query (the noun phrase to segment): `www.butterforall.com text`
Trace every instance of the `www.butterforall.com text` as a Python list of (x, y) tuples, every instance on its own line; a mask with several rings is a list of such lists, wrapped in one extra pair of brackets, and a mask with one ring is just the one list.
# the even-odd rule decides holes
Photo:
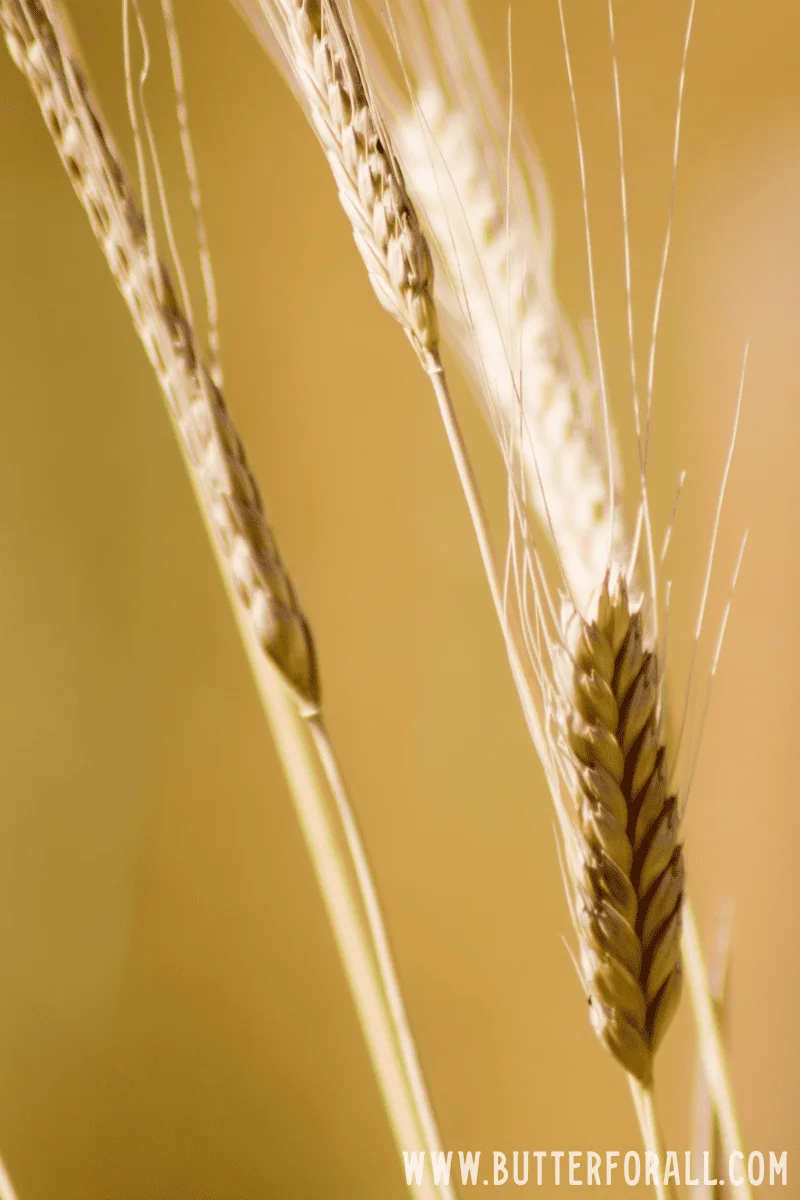
[(725, 1183), (734, 1189), (749, 1184), (753, 1186), (786, 1187), (788, 1180), (788, 1151), (751, 1152), (747, 1158), (738, 1151), (712, 1165), (710, 1153), (666, 1151), (662, 1160), (653, 1152), (609, 1151), (604, 1152), (569, 1150), (545, 1151), (536, 1150), (492, 1151), (488, 1154), (477, 1151), (452, 1151), (433, 1153), (421, 1151), (402, 1151), (407, 1185), (421, 1185), (427, 1178), (437, 1185), (459, 1183), (464, 1186), (481, 1184), (499, 1186), (611, 1186), (621, 1182), (631, 1187), (659, 1183), (690, 1187), (720, 1186)]

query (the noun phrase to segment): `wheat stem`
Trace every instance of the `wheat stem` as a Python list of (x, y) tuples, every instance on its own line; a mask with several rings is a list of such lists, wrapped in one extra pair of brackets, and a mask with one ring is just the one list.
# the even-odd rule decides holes
[(2, 1161), (0, 1161), (0, 1200), (18, 1200), (10, 1178)]
[[(398, 1045), (424, 1138), (423, 1144), (432, 1157), (441, 1151), (441, 1140), (402, 996), (395, 968), (388, 934), (358, 826), (331, 740), (321, 716), (317, 715), (308, 719), (307, 725), (332, 794), (368, 924), (371, 941), (376, 957), (382, 991), (387, 1001)], [(448, 1182), (439, 1184), (439, 1196), (454, 1200), (455, 1193)]]
[[(433, 1153), (440, 1149), (440, 1139), (411, 1036), (366, 857), (331, 742), (319, 713), (304, 714), (275, 665), (263, 654), (226, 566), (193, 473), (188, 472), (223, 580), (265, 716), (269, 724), (354, 1003), (398, 1152), (426, 1147)], [(423, 1177), (422, 1183), (408, 1185), (415, 1200), (454, 1200), (453, 1190)], [(340, 825), (344, 832), (344, 846), (336, 828)]]
[(516, 620), (504, 600), (490, 531), (480, 491), (452, 401), (443, 367), (439, 364), (436, 369), (428, 371), (451, 452), (472, 523), (489, 589), (504, 640), (511, 671), (529, 730), (542, 763), (546, 771), (551, 757), (547, 747), (545, 735), (530, 688), (512, 623)]
[(653, 1086), (644, 1087), (634, 1076), (628, 1075), (629, 1083), (644, 1145), (646, 1152), (656, 1155), (657, 1163), (655, 1189), (658, 1200), (677, 1200), (677, 1193), (673, 1184), (664, 1180), (666, 1156), (663, 1138), (657, 1113)]
[[(376, 959), (372, 931), (359, 910), (347, 855), (343, 851), (335, 826), (336, 816), (311, 729), (271, 665), (248, 654), (262, 703), (269, 722), (294, 802), (295, 809), (334, 935), (397, 1147), (400, 1151), (430, 1145), (424, 1120), (433, 1120), (425, 1089), (410, 1081), (406, 1071), (407, 1045), (402, 1049), (397, 1040), (397, 1015), (383, 985), (383, 973)], [(448, 1189), (438, 1189), (427, 1177), (410, 1188), (417, 1200), (430, 1200), (454, 1194)]]
[[(0, 22), (11, 56), (31, 85), (61, 158), (119, 286), (162, 389), (184, 462), (231, 604), (264, 709), (270, 723), (333, 930), (398, 1148), (438, 1150), (438, 1136), (408, 1027), (366, 859), (333, 754), (319, 720), (319, 689), (313, 640), (264, 514), (259, 492), (217, 382), (221, 377), (214, 362), (214, 377), (202, 362), (192, 325), (180, 307), (165, 266), (158, 260), (149, 220), (137, 206), (112, 141), (91, 96), (54, 0), (0, 0)], [(411, 1189), (418, 1200), (448, 1200), (454, 1193), (425, 1180)]]
[[(714, 1007), (714, 1001), (696, 919), (691, 905), (687, 898), (684, 907), (683, 942), (686, 971), (698, 1035), (700, 1053), (719, 1124), (720, 1133), (728, 1159), (734, 1154), (741, 1154), (744, 1160), (744, 1144), (735, 1104), (732, 1083), (729, 1075), (724, 1045)], [(745, 1181), (736, 1191), (745, 1200), (752, 1200), (752, 1191)]]

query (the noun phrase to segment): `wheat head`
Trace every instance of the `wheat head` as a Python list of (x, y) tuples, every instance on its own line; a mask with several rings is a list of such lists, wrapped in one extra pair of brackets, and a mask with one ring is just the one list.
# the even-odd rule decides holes
[(574, 784), (575, 820), (565, 855), (579, 941), (579, 967), (589, 1001), (591, 1022), (599, 1037), (626, 1070), (647, 1086), (651, 1082), (653, 1057), (677, 1007), (682, 984), (681, 929), (684, 874), (683, 848), (678, 840), (680, 818), (677, 797), (669, 793), (666, 751), (661, 729), (661, 682), (656, 651), (647, 645), (643, 608), (631, 604), (624, 574), (608, 572), (585, 619), (568, 604), (562, 621), (565, 647), (557, 658), (559, 742)]
[(433, 270), (431, 254), (384, 127), (371, 97), (355, 42), (335, 0), (235, 0), (260, 37), (264, 18), (273, 35), (269, 47), (299, 98), (323, 148), (335, 180), (341, 203), (352, 227), (356, 243), (379, 301), (400, 323), (428, 371), (438, 369), (439, 328), (432, 292)]
[(222, 395), (203, 362), (193, 329), (179, 304), (167, 268), (157, 256), (144, 215), (135, 200), (118, 155), (90, 92), (65, 28), (52, 5), (40, 0), (0, 0), (0, 23), (12, 58), (26, 77), (34, 93), (65, 168), (128, 307), (137, 332), (154, 369), (185, 456), (218, 544), (234, 591), (260, 646), (308, 711), (318, 708), (319, 689), (313, 640), (266, 519), (259, 491)]

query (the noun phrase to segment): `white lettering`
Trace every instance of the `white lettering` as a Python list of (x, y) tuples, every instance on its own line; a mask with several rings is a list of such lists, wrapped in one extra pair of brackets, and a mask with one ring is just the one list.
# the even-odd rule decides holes
[[(759, 1151), (754, 1151), (749, 1155), (748, 1164), (748, 1175), (750, 1183), (758, 1186), (763, 1182), (765, 1169), (763, 1156)], [(754, 1168), (754, 1161), (758, 1170), (757, 1178)]]
[[(641, 1172), (641, 1166), (638, 1153), (634, 1151), (630, 1151), (626, 1153), (624, 1161), (624, 1177), (626, 1182), (629, 1186), (633, 1186), (639, 1183)], [(629, 1167), (631, 1160), (635, 1166), (635, 1177), (631, 1178)]]
[(582, 1152), (578, 1151), (569, 1151), (569, 1186), (583, 1186), (583, 1181), (575, 1177), (575, 1171), (579, 1168)]
[(659, 1172), (659, 1158), (657, 1153), (653, 1151), (646, 1151), (645, 1158), (645, 1184), (652, 1184), (657, 1187), (660, 1183)]
[(780, 1179), (784, 1187), (787, 1183), (787, 1151), (783, 1150), (779, 1160), (774, 1153), (770, 1150), (770, 1185), (773, 1185), (776, 1177)]
[(743, 1177), (735, 1173), (734, 1160), (738, 1159), (742, 1163), (745, 1157), (741, 1151), (735, 1151), (730, 1155), (729, 1168), (729, 1173), (728, 1177), (731, 1184), (735, 1187), (741, 1187), (745, 1182)]
[(529, 1151), (523, 1151), (524, 1171), (524, 1177), (520, 1178), (519, 1173), (519, 1151), (513, 1151), (513, 1181), (516, 1185), (523, 1186), (528, 1183), (529, 1167)]
[(613, 1170), (615, 1170), (618, 1164), (619, 1155), (619, 1151), (606, 1151), (606, 1186), (610, 1185), (612, 1181), (611, 1178)]
[(423, 1180), (423, 1174), (425, 1155), (425, 1151), (419, 1151), (411, 1152), (403, 1151), (403, 1155), (406, 1179), (406, 1185), (411, 1186), (412, 1184), (421, 1185)]
[(474, 1152), (463, 1152), (459, 1151), (459, 1161), (460, 1165), (461, 1181), (463, 1185), (469, 1184), (476, 1185), (478, 1181), (478, 1172), (481, 1154), (480, 1151)]

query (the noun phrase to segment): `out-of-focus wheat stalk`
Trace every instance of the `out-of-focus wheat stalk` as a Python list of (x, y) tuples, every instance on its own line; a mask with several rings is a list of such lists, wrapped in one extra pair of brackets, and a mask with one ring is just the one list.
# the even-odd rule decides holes
[[(273, 732), (362, 1025), (398, 1147), (439, 1149), (438, 1133), (404, 1009), (376, 893), (344, 783), (320, 711), (320, 694), (313, 639), (265, 517), (260, 495), (221, 393), (221, 370), (213, 352), (211, 367), (206, 367), (189, 317), (157, 252), (149, 210), (141, 138), (138, 128), (128, 53), (128, 19), (124, 6), (129, 103), (145, 199), (144, 212), (137, 205), (117, 152), (85, 80), (55, 0), (0, 0), (0, 21), (11, 57), (30, 83), (62, 161), (130, 311), (136, 331), (155, 370), (241, 634), (266, 715)], [(170, 7), (166, 5), (180, 120), (196, 215), (199, 209)], [(424, 304), (410, 286), (408, 319), (418, 332), (420, 350), (426, 341)], [(427, 1179), (412, 1188), (420, 1198), (447, 1200), (454, 1191)], [(161, 197), (165, 204), (148, 121), (144, 118)], [(397, 240), (388, 254), (393, 270), (404, 249)], [(202, 239), (204, 271), (209, 266)], [(171, 225), (164, 211), (171, 246)]]
[[(434, 386), (470, 510), (521, 698), (534, 709), (528, 721), (549, 778), (566, 846), (577, 848), (576, 824), (561, 795), (566, 762), (558, 739), (544, 732), (552, 717), (552, 646), (540, 633), (548, 618), (540, 604), (545, 587), (537, 554), (525, 541), (524, 592), (531, 584), (537, 612), (533, 623), (521, 602), (521, 628), (543, 699), (542, 713), (535, 709), (503, 597), (479, 494), (448, 392), (440, 356), (430, 251), (406, 189), (404, 177), (363, 73), (353, 30), (348, 28), (335, 0), (236, 0), (257, 31), (263, 34), (307, 113), (326, 154), (359, 249), (381, 303), (398, 319), (414, 346)], [(629, 931), (639, 958), (628, 974), (642, 1008), (638, 1058), (629, 1049), (637, 1032), (628, 1020), (630, 1009), (618, 993), (628, 965), (618, 939), (611, 950), (608, 934), (585, 981), (592, 984), (599, 1028), (609, 1034), (604, 1039), (644, 1089), (638, 1111), (646, 1144), (654, 1149), (657, 1139), (651, 1088), (651, 1055), (656, 1039), (674, 1010), (680, 976), (676, 958), (682, 888), (672, 889), (668, 945), (673, 957), (666, 966), (654, 956), (662, 926)], [(619, 796), (623, 809), (622, 839), (632, 838), (642, 800), (631, 792), (633, 782), (646, 787), (655, 764), (647, 749), (648, 774), (640, 781), (635, 761), (653, 716), (653, 703), (626, 749), (633, 762), (628, 783), (629, 799)], [(606, 850), (584, 842), (598, 864), (594, 872), (598, 892), (575, 906), (576, 928), (584, 937), (603, 900), (598, 890), (609, 885), (613, 864)], [(638, 642), (639, 654), (619, 685), (623, 701), (629, 688), (638, 696), (637, 677), (649, 678)], [(598, 930), (612, 922), (635, 921), (635, 915), (608, 904), (593, 923)], [(659, 826), (660, 810), (651, 806), (639, 858), (647, 858), (653, 826)], [(523, 500), (513, 483), (510, 492), (515, 502), (512, 520), (527, 531)], [(646, 877), (647, 886), (658, 883), (673, 849)], [(613, 532), (602, 552), (607, 556), (614, 549), (613, 499), (605, 527)], [(611, 997), (596, 986), (604, 972), (618, 992)], [(592, 743), (587, 750), (587, 766), (600, 765)], [(638, 876), (627, 887), (635, 908)], [(669, 819), (667, 823), (674, 847), (677, 820)], [(483, 363), (477, 350), (485, 378), (491, 378), (492, 363)], [(474, 333), (474, 318), (466, 305), (470, 334)], [(610, 456), (606, 487), (613, 492)], [(578, 849), (567, 856), (571, 866), (577, 862)], [(527, 428), (528, 414), (520, 413), (520, 425)], [(624, 1029), (631, 1029), (624, 1057)], [(511, 415), (509, 432), (513, 434), (517, 416)], [(668, 898), (652, 909), (660, 913)], [(583, 878), (589, 878), (593, 869), (588, 865)], [(644, 943), (653, 950), (645, 959)]]
[[(716, 1179), (723, 1166), (724, 1159), (719, 1127), (719, 1120), (712, 1104), (704, 1064), (700, 1060), (697, 1071), (695, 1105), (695, 1141), (698, 1157), (708, 1154), (708, 1169), (704, 1172), (707, 1178)], [(733, 913), (732, 906), (728, 904), (721, 915), (713, 948), (711, 972), (711, 985), (715, 1012), (720, 1029), (723, 1034), (725, 1029)], [(726, 1186), (718, 1182), (704, 1188), (704, 1200), (724, 1200)]]
[[(552, 265), (545, 234), (550, 221), (547, 199), (537, 177), (525, 171), (521, 154), (515, 154), (507, 171), (501, 158), (485, 150), (491, 136), (488, 120), (480, 129), (453, 97), (455, 84), (426, 75), (416, 83), (415, 110), (396, 102), (393, 129), (412, 190), (435, 237), (440, 283), (436, 291), (447, 314), (446, 329), (475, 383), (510, 472), (524, 482), (524, 499), (558, 548), (560, 563), (578, 606), (583, 609), (605, 568), (609, 554), (609, 472), (601, 425), (598, 421), (596, 384), (559, 308), (552, 281)], [(625, 555), (624, 523), (619, 517), (619, 496), (615, 494), (612, 556), (621, 562)], [(446, 10), (438, 9), (437, 20), (443, 21)]]
[(0, 1161), (0, 1200), (18, 1200), (10, 1178), (2, 1161)]

